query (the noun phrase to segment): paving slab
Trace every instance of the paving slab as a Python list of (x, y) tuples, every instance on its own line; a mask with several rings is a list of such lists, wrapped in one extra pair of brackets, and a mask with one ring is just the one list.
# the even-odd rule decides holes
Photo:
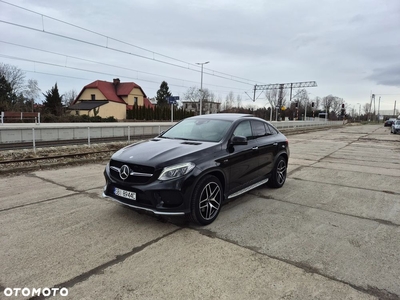
[(104, 186), (105, 182), (103, 172), (106, 164), (97, 163), (99, 164), (87, 164), (80, 166), (56, 169), (41, 171), (37, 171), (32, 174), (38, 177), (46, 180), (49, 182), (55, 183), (75, 191), (84, 191), (96, 187), (100, 187)]
[(25, 175), (4, 177), (0, 177), (0, 211), (12, 208), (41, 202), (64, 197), (76, 193), (73, 191), (69, 190), (62, 186), (49, 182), (28, 174), (29, 175)]
[(218, 220), (205, 228), (214, 233), (217, 237), (248, 248), (253, 249), (268, 256), (302, 268), (311, 272), (339, 281), (348, 283), (361, 289), (372, 293), (374, 289), (379, 289), (393, 295), (400, 295), (399, 279), (400, 275), (399, 263), (400, 259), (400, 227), (340, 213), (333, 213), (329, 211), (307, 206), (290, 203), (268, 198), (246, 195), (236, 203), (224, 207)]
[(112, 266), (69, 288), (69, 295), (82, 299), (241, 299), (373, 299), (375, 298), (358, 291), (345, 284), (332, 281), (319, 275), (308, 273), (298, 268), (255, 252), (218, 239), (208, 237), (189, 229), (183, 229), (149, 246), (143, 251), (134, 254), (123, 262)]
[(330, 169), (322, 168), (304, 167), (297, 170), (290, 175), (293, 178), (306, 181), (325, 183), (331, 183), (340, 186), (363, 188), (369, 190), (385, 191), (391, 193), (395, 193), (400, 195), (400, 191), (399, 176), (390, 176), (377, 174), (365, 173), (353, 171)]
[(57, 200), (0, 212), (0, 226), (1, 230), (0, 239), (0, 282), (3, 287), (51, 287), (55, 285), (72, 279), (115, 258), (119, 255), (123, 255), (142, 245), (176, 230), (176, 225), (163, 223), (154, 218), (140, 214), (109, 201), (102, 200), (97, 197), (83, 194), (84, 195), (73, 195)]

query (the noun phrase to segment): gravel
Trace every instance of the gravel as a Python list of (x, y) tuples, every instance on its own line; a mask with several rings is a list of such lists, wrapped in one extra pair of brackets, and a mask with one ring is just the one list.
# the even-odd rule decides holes
[[(85, 163), (102, 162), (106, 163), (110, 159), (111, 155), (119, 149), (129, 144), (126, 142), (115, 142), (111, 143), (92, 144), (90, 148), (86, 145), (76, 145), (55, 147), (37, 148), (35, 153), (32, 149), (0, 151), (0, 170), (0, 174), (12, 175), (18, 173), (49, 168), (59, 168), (59, 167)], [(31, 160), (22, 162), (6, 163), (1, 163), (7, 161), (26, 159), (30, 159), (31, 158), (47, 158), (41, 160)], [(82, 156), (69, 156), (73, 154), (79, 154), (82, 153), (89, 153)], [(57, 156), (54, 158), (49, 158), (47, 157)], [(98, 153), (100, 151), (107, 151)], [(67, 156), (65, 157), (58, 157), (60, 156)]]

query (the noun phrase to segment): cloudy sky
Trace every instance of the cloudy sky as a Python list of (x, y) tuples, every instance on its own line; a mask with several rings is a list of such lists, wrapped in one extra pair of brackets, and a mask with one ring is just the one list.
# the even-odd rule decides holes
[[(265, 84), (316, 81), (319, 87), (307, 88), (310, 98), (332, 94), (341, 98), (351, 107), (359, 109), (359, 104), (369, 103), (371, 93), (376, 94), (376, 111), (381, 96), (380, 109), (393, 109), (395, 100), (400, 109), (400, 0), (282, 0), (278, 1), (256, 0), (238, 1), (230, 0), (116, 0), (112, 1), (84, 0), (53, 1), (43, 0), (0, 0), (0, 62), (16, 66), (26, 72), (26, 79), (36, 79), (43, 93), (48, 90), (57, 82), (61, 94), (73, 89), (79, 92), (84, 85), (96, 80), (110, 81), (117, 77), (124, 81), (133, 81), (143, 88), (148, 97), (154, 97), (162, 81), (167, 81), (173, 94), (182, 97), (189, 87), (195, 86), (200, 87), (201, 67), (195, 63), (210, 62), (204, 66), (203, 87), (208, 88), (223, 102), (230, 91), (242, 96), (244, 106), (252, 104), (254, 84)], [(265, 98), (257, 92), (256, 106), (267, 106)]]

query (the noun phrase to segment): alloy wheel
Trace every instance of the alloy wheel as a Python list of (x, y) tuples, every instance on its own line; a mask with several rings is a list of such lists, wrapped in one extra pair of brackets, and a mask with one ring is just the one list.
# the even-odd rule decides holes
[(219, 185), (215, 182), (208, 182), (203, 189), (200, 196), (199, 207), (199, 211), (202, 218), (206, 220), (212, 220), (218, 212), (220, 208), (221, 202), (221, 190)]
[(284, 160), (280, 160), (277, 167), (277, 181), (279, 185), (281, 185), (285, 182), (286, 178), (286, 170), (287, 170), (285, 161)]

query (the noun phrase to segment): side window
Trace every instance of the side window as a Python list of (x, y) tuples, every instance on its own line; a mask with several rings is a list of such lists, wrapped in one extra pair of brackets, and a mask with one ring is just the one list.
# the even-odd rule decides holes
[(270, 129), (271, 134), (278, 134), (278, 131), (272, 126), (268, 124), (268, 128)]
[(247, 139), (251, 139), (252, 137), (252, 132), (251, 130), (250, 121), (243, 121), (237, 126), (233, 134), (235, 136), (243, 136), (247, 138)]
[(269, 126), (267, 125), (269, 124), (264, 123), (265, 128), (267, 136), (268, 135), (272, 135), (273, 133), (271, 131)]
[(266, 130), (263, 122), (257, 121), (251, 121), (252, 129), (253, 133), (253, 137), (256, 138), (266, 136)]

